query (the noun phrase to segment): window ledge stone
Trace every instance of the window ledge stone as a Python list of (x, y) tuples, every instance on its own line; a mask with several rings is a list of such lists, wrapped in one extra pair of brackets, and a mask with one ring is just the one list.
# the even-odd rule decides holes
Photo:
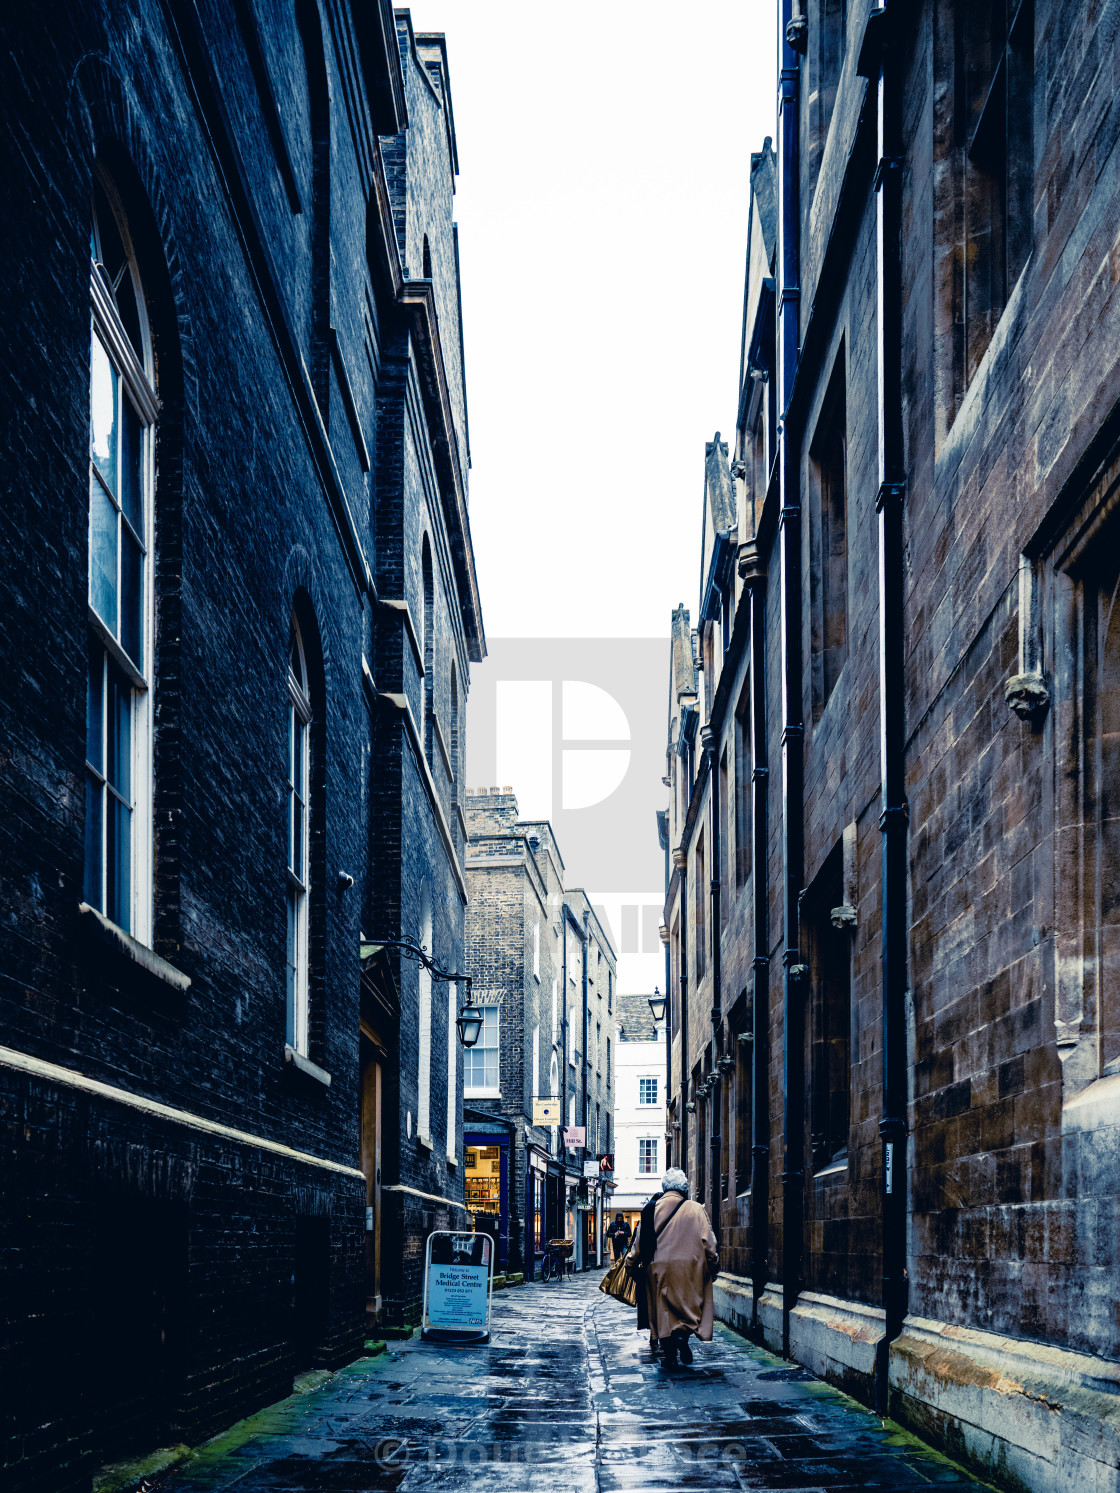
[(434, 1144), (431, 1137), (423, 1134), (418, 1134), (417, 1139), (418, 1145), (423, 1149), (429, 1152), (434, 1152)]
[(331, 1074), (308, 1058), (298, 1052), (289, 1044), (285, 1044), (284, 1051), (284, 1062), (289, 1071), (297, 1072), (314, 1081), (326, 1088), (332, 1083)]
[(179, 970), (152, 950), (119, 927), (88, 903), (82, 902), (78, 908), (83, 927), (103, 946), (111, 949), (175, 991), (185, 994), (191, 985), (191, 978)]
[(1095, 1079), (1071, 1098), (1065, 1101), (1062, 1108), (1062, 1133), (1085, 1132), (1109, 1128), (1120, 1127), (1120, 1075), (1111, 1074)]
[(813, 1174), (813, 1179), (818, 1180), (847, 1174), (849, 1167), (849, 1162), (847, 1157), (841, 1160), (830, 1162)]

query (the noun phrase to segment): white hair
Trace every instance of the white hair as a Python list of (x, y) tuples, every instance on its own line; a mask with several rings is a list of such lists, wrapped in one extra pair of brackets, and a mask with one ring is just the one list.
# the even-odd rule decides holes
[(676, 1168), (670, 1168), (664, 1174), (662, 1180), (662, 1188), (663, 1192), (675, 1191), (681, 1193), (687, 1198), (690, 1190), (689, 1180), (684, 1171)]

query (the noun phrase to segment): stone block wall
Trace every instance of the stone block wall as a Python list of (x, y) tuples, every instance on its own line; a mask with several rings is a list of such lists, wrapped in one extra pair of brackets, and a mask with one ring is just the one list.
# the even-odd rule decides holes
[[(1120, 684), (1116, 625), (1120, 402), (1116, 356), (1120, 125), (1109, 45), (1119, 21), (1111, 4), (1089, 28), (1075, 5), (1048, 0), (1022, 6), (1005, 61), (1017, 101), (1006, 119), (1008, 206), (1004, 256), (990, 273), (991, 303), (977, 299), (985, 261), (983, 164), (964, 149), (955, 66), (983, 67), (967, 5), (887, 6), (903, 104), (902, 387), (884, 393), (901, 401), (905, 460), (903, 614), (886, 625), (903, 629), (908, 840), (906, 1009), (909, 1092), (906, 1167), (908, 1319), (890, 1351), (872, 1352), (881, 1339), (883, 1167), (879, 577), (875, 83), (858, 74), (867, 13), (849, 7), (843, 36), (828, 38), (831, 9), (808, 6), (808, 50), (798, 68), (799, 368), (783, 427), (789, 502), (802, 522), (800, 619), (802, 698), (784, 703), (779, 470), (758, 460), (777, 369), (766, 361), (765, 290), (753, 240), (743, 336), (759, 382), (742, 390), (736, 525), (722, 540), (751, 579), (765, 571), (764, 652), (751, 660), (744, 590), (713, 540), (696, 624), (705, 673), (697, 707), (713, 733), (711, 771), (698, 754), (689, 812), (671, 815), (676, 862), (664, 922), (685, 928), (688, 1019), (675, 1044), (673, 1109), (694, 1179), (711, 1174), (696, 1142), (711, 1135), (711, 1099), (685, 1113), (691, 1078), (711, 1071), (712, 964), (696, 979), (696, 847), (703, 833), (709, 875), (713, 786), (724, 751), (735, 761), (733, 713), (751, 667), (765, 669), (768, 847), (766, 874), (770, 1071), (767, 1281), (747, 1281), (753, 1196), (728, 1197), (720, 1209), (724, 1246), (738, 1283), (724, 1290), (729, 1315), (860, 1395), (888, 1397), (897, 1413), (1009, 1487), (1115, 1486), (1112, 1416), (1090, 1382), (1110, 1377), (1118, 1324), (1108, 1284), (1120, 1251), (1114, 1155), (1120, 1041), (1113, 997), (1116, 951), (1113, 735)], [(825, 983), (813, 953), (831, 923), (837, 856), (843, 864), (839, 923), (849, 939), (847, 1150), (825, 1166), (813, 1153), (822, 1096), (832, 1103), (840, 1087), (813, 1051)], [(823, 688), (822, 611), (839, 556), (822, 542), (829, 409), (843, 380), (845, 656), (830, 692)], [(804, 1027), (805, 1088), (787, 1107), (807, 1146), (798, 1280), (783, 1281), (787, 1093), (784, 963), (807, 966), (789, 1010)], [(720, 1031), (724, 1052), (753, 987), (754, 897), (731, 876), (722, 882)], [(786, 802), (782, 750), (800, 755), (805, 791)], [(675, 733), (668, 743), (677, 803), (687, 760)], [(786, 879), (798, 909), (790, 948), (782, 930)], [(763, 259), (781, 297), (780, 243), (772, 240)], [(786, 855), (785, 833), (792, 819), (805, 839), (802, 859)], [(720, 827), (732, 830), (738, 797), (732, 780)], [(1051, 1408), (1044, 1429), (1030, 1409), (1039, 1392)], [(721, 656), (720, 588), (732, 641)]]

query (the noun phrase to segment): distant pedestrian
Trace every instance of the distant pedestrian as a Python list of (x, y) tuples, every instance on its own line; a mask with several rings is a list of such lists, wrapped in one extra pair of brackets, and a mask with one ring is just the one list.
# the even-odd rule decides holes
[(703, 1341), (712, 1340), (714, 1313), (712, 1283), (720, 1269), (715, 1237), (704, 1206), (688, 1199), (689, 1183), (683, 1171), (671, 1167), (663, 1176), (662, 1191), (645, 1205), (627, 1257), (627, 1268), (638, 1277), (638, 1328), (649, 1327), (651, 1348), (662, 1351), (666, 1367), (694, 1361), (688, 1337), (693, 1334)]
[(632, 1235), (630, 1225), (621, 1212), (617, 1212), (613, 1222), (607, 1231), (607, 1236), (611, 1243), (613, 1259), (617, 1261), (626, 1251), (629, 1247)]

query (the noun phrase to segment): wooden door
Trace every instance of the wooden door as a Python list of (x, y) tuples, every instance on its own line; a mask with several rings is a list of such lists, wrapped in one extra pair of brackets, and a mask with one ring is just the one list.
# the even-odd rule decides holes
[(365, 1234), (366, 1314), (367, 1327), (371, 1327), (379, 1320), (381, 1307), (381, 1157), (382, 1135), (381, 1116), (382, 1094), (382, 1069), (377, 1050), (363, 1032), (361, 1045), (362, 1055), (361, 1088), (361, 1168), (366, 1178), (366, 1230)]

